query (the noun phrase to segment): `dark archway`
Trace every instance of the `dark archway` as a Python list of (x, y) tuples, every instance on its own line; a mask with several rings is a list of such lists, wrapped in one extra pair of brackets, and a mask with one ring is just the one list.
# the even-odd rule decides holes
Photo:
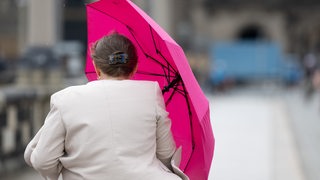
[(260, 26), (256, 25), (250, 25), (246, 26), (240, 30), (237, 36), (237, 39), (240, 40), (260, 40), (265, 38), (265, 35), (262, 30)]

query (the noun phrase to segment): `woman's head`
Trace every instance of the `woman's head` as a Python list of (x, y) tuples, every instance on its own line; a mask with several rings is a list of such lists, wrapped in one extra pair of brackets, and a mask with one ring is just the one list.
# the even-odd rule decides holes
[(91, 49), (91, 56), (93, 60), (96, 67), (96, 70), (108, 76), (117, 78), (118, 77), (123, 77), (127, 78), (134, 73), (136, 68), (138, 59), (136, 49), (132, 42), (124, 36), (117, 33), (113, 33), (103, 37), (96, 42), (94, 44)]

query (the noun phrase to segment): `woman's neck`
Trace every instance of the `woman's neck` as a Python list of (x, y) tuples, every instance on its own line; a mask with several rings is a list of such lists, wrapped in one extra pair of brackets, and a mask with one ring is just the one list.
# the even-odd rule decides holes
[(114, 77), (106, 75), (104, 75), (104, 74), (100, 76), (99, 80), (128, 80), (129, 78), (124, 76)]

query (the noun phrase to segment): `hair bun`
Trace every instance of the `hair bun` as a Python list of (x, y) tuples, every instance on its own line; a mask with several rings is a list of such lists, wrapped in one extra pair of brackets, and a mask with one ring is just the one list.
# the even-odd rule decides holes
[(126, 64), (128, 61), (128, 54), (127, 54), (123, 52), (117, 51), (119, 52), (115, 52), (110, 55), (109, 54), (109, 59), (108, 64), (112, 65), (119, 64)]

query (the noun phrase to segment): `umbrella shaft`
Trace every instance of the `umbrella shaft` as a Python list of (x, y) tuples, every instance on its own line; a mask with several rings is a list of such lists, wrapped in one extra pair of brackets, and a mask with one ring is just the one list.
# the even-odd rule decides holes
[(177, 84), (181, 81), (181, 78), (179, 74), (177, 74), (173, 80), (166, 86), (165, 85), (162, 91), (162, 95), (163, 94), (167, 92)]

